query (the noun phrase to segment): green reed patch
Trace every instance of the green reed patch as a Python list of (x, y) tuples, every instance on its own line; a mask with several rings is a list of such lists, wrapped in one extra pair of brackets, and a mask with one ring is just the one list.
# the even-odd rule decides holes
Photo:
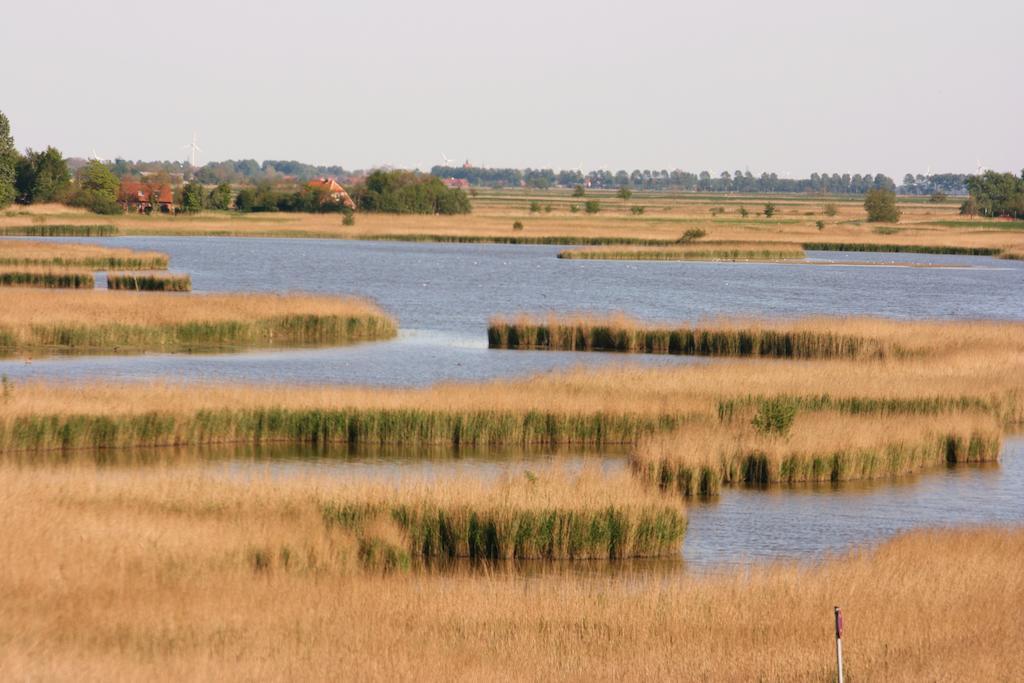
[(188, 274), (118, 273), (107, 273), (107, 289), (118, 290), (187, 292), (192, 290), (191, 278)]
[(827, 331), (795, 330), (757, 328), (683, 328), (645, 327), (628, 323), (606, 322), (546, 322), (526, 320), (492, 320), (488, 328), (489, 348), (577, 351), (598, 351), (709, 356), (837, 359), (842, 358), (879, 358), (891, 355), (900, 356), (907, 353), (897, 345), (887, 345), (875, 339)]
[(27, 269), (28, 270), (1, 269), (0, 274), (0, 286), (13, 287), (23, 286), (28, 287), (86, 289), (91, 289), (95, 286), (93, 274), (86, 272)]
[[(342, 503), (326, 503), (322, 509), (325, 522), (358, 532), (368, 521), (388, 516), (408, 538), (407, 550), (411, 556), (427, 559), (442, 558), (469, 558), (475, 560), (510, 560), (613, 559), (670, 555), (677, 553), (685, 535), (687, 524), (685, 514), (679, 507), (667, 504), (588, 506), (573, 507), (571, 500), (561, 504), (518, 503), (515, 499), (475, 505), (446, 502), (442, 500), (353, 505)], [(361, 543), (360, 553), (370, 555), (388, 554), (401, 558), (400, 549), (372, 541)]]
[(0, 235), (9, 236), (26, 236), (59, 237), (65, 236), (80, 237), (98, 237), (115, 235), (119, 232), (115, 226), (106, 224), (96, 225), (73, 225), (61, 224), (53, 225), (37, 224), (32, 225), (0, 227)]

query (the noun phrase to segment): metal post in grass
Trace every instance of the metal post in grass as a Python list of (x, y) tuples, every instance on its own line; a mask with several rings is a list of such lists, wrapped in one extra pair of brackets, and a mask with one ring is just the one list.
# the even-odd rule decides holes
[(835, 606), (834, 610), (835, 618), (835, 628), (836, 650), (837, 661), (838, 683), (843, 683), (844, 679), (843, 672), (842, 645), (842, 636), (843, 620), (841, 611), (839, 607)]

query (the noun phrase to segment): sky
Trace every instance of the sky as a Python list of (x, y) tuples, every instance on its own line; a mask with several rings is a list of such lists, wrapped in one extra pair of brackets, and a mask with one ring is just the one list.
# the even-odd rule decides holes
[(822, 0), (729, 1), (653, 0), (629, 2), (530, 0), (499, 4), (467, 0), (364, 2), (305, 0), (301, 3), (179, 0), (156, 5), (118, 0), (36, 0), (6, 5), (0, 30), (0, 110), (8, 116), (18, 148), (56, 146), (67, 156), (140, 159), (186, 159), (193, 132), (198, 134), (201, 162), (233, 158), (290, 159), (355, 169), (384, 165), (427, 170), (444, 159), (491, 167), (617, 169), (749, 170), (804, 177), (813, 172), (882, 172), (900, 179), (905, 172), (974, 172), (978, 166), (1019, 173), (1024, 166), (1024, 101), (1020, 49), (1024, 1), (866, 0), (839, 3)]

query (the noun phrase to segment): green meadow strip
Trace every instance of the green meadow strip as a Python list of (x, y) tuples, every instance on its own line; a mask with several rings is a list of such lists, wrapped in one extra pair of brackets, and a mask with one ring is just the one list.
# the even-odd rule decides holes
[(160, 274), (107, 273), (107, 289), (116, 290), (189, 292), (192, 288), (190, 275)]
[(35, 225), (0, 227), (0, 235), (11, 236), (31, 236), (54, 237), (66, 236), (83, 237), (98, 237), (115, 235), (119, 232), (114, 225), (63, 225)]
[(449, 446), (513, 446), (569, 444), (596, 445), (635, 443), (643, 436), (674, 429), (684, 422), (684, 416), (644, 416), (632, 414), (561, 414), (533, 411), (520, 413), (487, 411), (450, 412), (421, 409), (380, 409), (294, 410), (270, 408), (206, 410), (188, 414), (154, 412), (136, 415), (35, 415), (0, 419), (0, 451), (36, 451), (240, 443), (255, 444), (281, 442), (312, 444), (344, 443), (353, 444), (435, 444)]
[(93, 275), (88, 272), (60, 271), (34, 271), (0, 270), (0, 286), (15, 287), (21, 286), (49, 288), (93, 289), (95, 285)]
[(303, 345), (342, 343), (351, 341), (386, 339), (396, 335), (395, 325), (389, 318), (375, 316), (289, 315), (253, 321), (191, 322), (151, 326), (115, 323), (96, 325), (38, 324), (18, 333), (0, 323), (0, 350), (51, 349), (78, 351), (100, 350), (105, 351), (127, 351), (146, 349), (176, 350), (180, 349), (248, 346)]
[[(686, 532), (687, 522), (685, 514), (680, 508), (670, 505), (612, 505), (597, 509), (574, 509), (571, 505), (521, 506), (512, 501), (476, 506), (433, 501), (416, 504), (391, 503), (365, 504), (325, 503), (321, 509), (325, 522), (359, 533), (371, 522), (383, 517), (392, 520), (408, 537), (407, 551), (411, 556), (427, 559), (450, 558), (469, 558), (475, 560), (534, 560), (617, 559), (633, 557), (652, 557), (677, 554)], [(380, 545), (365, 541), (359, 549), (365, 563), (372, 552), (380, 552)]]

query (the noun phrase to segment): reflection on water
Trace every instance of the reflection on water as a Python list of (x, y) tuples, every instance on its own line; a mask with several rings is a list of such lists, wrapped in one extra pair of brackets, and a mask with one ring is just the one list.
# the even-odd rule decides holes
[[(813, 559), (883, 540), (906, 530), (947, 526), (1024, 524), (1024, 435), (1006, 439), (1002, 463), (937, 468), (916, 476), (892, 480), (756, 489), (738, 487), (726, 488), (718, 499), (689, 504), (689, 527), (680, 558), (609, 563), (519, 563), (503, 563), (482, 568), (465, 563), (436, 567), (440, 570), (505, 571), (640, 574), (674, 573), (684, 568), (706, 571), (772, 559)], [(464, 474), (486, 479), (555, 467), (570, 473), (597, 466), (609, 474), (627, 468), (626, 447), (607, 447), (597, 451), (581, 449), (463, 449), (392, 446), (339, 446), (317, 447), (273, 444), (258, 446), (223, 446), (195, 449), (158, 449), (46, 455), (42, 461), (98, 462), (111, 467), (187, 464), (198, 465), (210, 474), (235, 479), (287, 478), (368, 479), (397, 483), (406, 478), (455, 478)], [(40, 456), (7, 455), (6, 461), (40, 462)]]

